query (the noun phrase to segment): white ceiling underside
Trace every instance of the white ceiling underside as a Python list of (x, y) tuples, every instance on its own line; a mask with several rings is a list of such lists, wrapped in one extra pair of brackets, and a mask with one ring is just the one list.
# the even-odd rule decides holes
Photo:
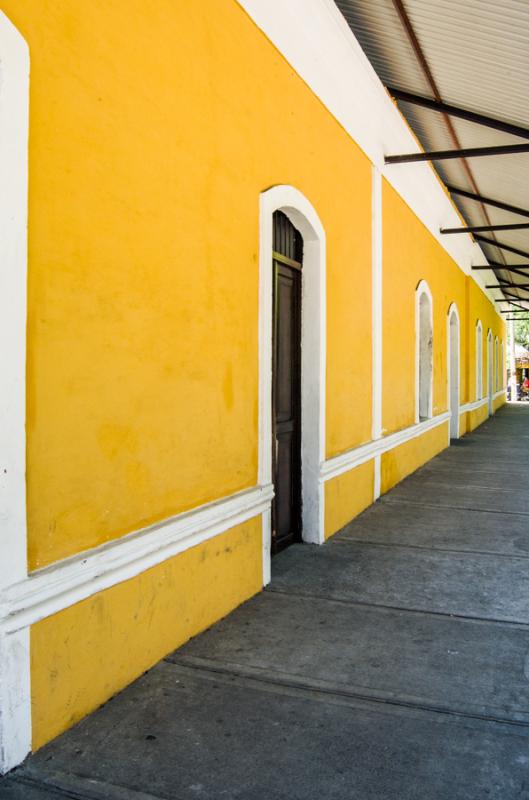
[[(529, 129), (529, 0), (404, 0), (404, 8), (434, 79), (443, 102)], [(393, 0), (335, 0), (338, 6), (384, 85), (434, 99), (433, 92)], [(529, 153), (471, 158), (467, 160), (479, 194), (519, 207), (529, 209)], [(442, 113), (399, 100), (398, 105), (425, 151), (453, 150), (455, 146)], [(462, 148), (528, 143), (526, 139), (453, 117), (450, 118)], [(529, 222), (528, 218), (454, 195), (453, 199), (469, 226)], [(463, 161), (458, 159), (433, 162), (444, 183), (475, 193)], [(486, 232), (482, 235), (529, 253), (529, 229), (524, 230)], [(489, 260), (514, 265), (529, 262), (529, 258), (479, 242)], [(529, 283), (529, 267), (526, 278), (497, 268), (496, 277), (518, 283)], [(529, 298), (529, 291), (515, 290), (516, 296)], [(393, 169), (408, 169), (410, 165), (398, 164)]]

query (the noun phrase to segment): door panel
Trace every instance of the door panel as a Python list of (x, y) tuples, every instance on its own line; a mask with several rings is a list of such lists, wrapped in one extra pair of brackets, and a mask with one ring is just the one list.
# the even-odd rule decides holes
[[(301, 298), (301, 264), (292, 257), (298, 254), (300, 236), (286, 217), (278, 219), (274, 216), (274, 266), (274, 335), (273, 358), (273, 478), (275, 494), (272, 510), (272, 552), (276, 552), (301, 538)], [(278, 251), (275, 247), (280, 247), (283, 252)]]

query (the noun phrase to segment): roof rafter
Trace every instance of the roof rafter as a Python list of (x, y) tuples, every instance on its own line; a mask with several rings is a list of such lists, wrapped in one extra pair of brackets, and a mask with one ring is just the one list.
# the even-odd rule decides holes
[(418, 153), (412, 153), (385, 156), (385, 161), (386, 165), (395, 164), (444, 160), (460, 158), (468, 158), (525, 153), (529, 152), (529, 142), (524, 144), (504, 145), (485, 147), (467, 148), (463, 148), (451, 150), (427, 151)]
[(392, 86), (386, 86), (387, 90), (395, 99), (421, 106), (442, 113), (459, 118), (523, 138), (529, 139), (529, 129), (514, 124), (443, 102), (412, 93)]
[(439, 233), (446, 234), (468, 233), (479, 232), (497, 231), (512, 230), (516, 230), (529, 229), (529, 222), (525, 223), (518, 223), (494, 225), (468, 226), (452, 228), (441, 228)]
[[(525, 257), (529, 257), (529, 252), (519, 249), (507, 244), (498, 242), (494, 239), (490, 239), (486, 237), (479, 235), (475, 235), (476, 240), (499, 248)], [(509, 269), (505, 266), (496, 266), (496, 268), (503, 269)]]
[(456, 187), (447, 184), (446, 187), (451, 194), (460, 196), (507, 211), (524, 216), (529, 217), (529, 209), (526, 209), (516, 206), (507, 203)]
[(485, 289), (501, 289), (511, 287), (517, 289), (525, 290), (529, 290), (529, 284), (514, 284), (507, 282), (501, 282), (497, 284), (491, 284), (485, 285)]
[[(411, 45), (421, 70), (437, 102), (444, 102), (428, 61), (420, 43), (410, 18), (406, 10), (403, 0), (391, 0)], [(451, 140), (456, 148), (461, 148), (461, 143), (451, 117), (448, 113), (443, 112), (442, 117)], [(462, 158), (460, 163), (474, 193), (480, 193), (472, 168), (466, 159)], [(482, 202), (481, 207), (487, 224), (492, 224), (487, 207)], [(500, 259), (505, 262), (505, 255), (500, 251)]]

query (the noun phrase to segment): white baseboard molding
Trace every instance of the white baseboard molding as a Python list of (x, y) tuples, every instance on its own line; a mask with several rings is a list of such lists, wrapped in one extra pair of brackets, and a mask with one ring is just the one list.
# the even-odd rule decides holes
[[(480, 399), (466, 403), (460, 406), (459, 413), (462, 414), (473, 411), (477, 410), (482, 407), (487, 405), (489, 400), (488, 395)], [(493, 400), (495, 400), (506, 393), (506, 387), (493, 394)]]
[(408, 427), (396, 432), (372, 441), (327, 460), (322, 466), (320, 478), (323, 482), (340, 475), (406, 442), (418, 437), (439, 426), (449, 421), (451, 413), (445, 412), (436, 416)]
[(488, 397), (484, 397), (475, 401), (471, 401), (460, 406), (459, 413), (462, 414), (476, 410), (488, 404)]
[(273, 496), (273, 487), (270, 485), (249, 489), (174, 517), (39, 570), (4, 590), (0, 596), (0, 633), (10, 634), (64, 609), (100, 591), (127, 580), (164, 561), (268, 510)]

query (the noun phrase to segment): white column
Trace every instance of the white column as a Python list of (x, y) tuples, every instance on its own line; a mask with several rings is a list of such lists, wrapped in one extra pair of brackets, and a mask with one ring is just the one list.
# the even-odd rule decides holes
[[(0, 350), (0, 607), (3, 589), (27, 577), (25, 448), (26, 289), (27, 279), (27, 180), (28, 146), (29, 54), (25, 41), (5, 15), (0, 12), (0, 320), (0, 336), (2, 343)], [(8, 771), (23, 760), (31, 747), (31, 715), (29, 673), (29, 629), (7, 634), (0, 626), (0, 774)]]

